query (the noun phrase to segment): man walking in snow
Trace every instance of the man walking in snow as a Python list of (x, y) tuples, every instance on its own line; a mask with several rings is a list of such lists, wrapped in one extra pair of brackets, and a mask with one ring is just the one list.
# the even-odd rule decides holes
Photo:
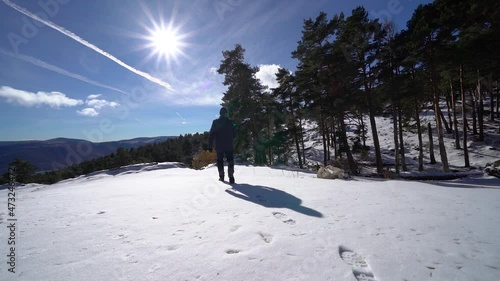
[(228, 174), (230, 183), (234, 183), (234, 164), (233, 143), (236, 136), (236, 129), (234, 123), (228, 117), (228, 111), (224, 106), (220, 110), (220, 117), (214, 120), (211, 127), (209, 135), (209, 142), (208, 144), (209, 150), (212, 150), (213, 144), (215, 140), (215, 149), (217, 153), (217, 166), (219, 174), (219, 180), (223, 182), (225, 178), (224, 169), (224, 157), (226, 158), (228, 165)]

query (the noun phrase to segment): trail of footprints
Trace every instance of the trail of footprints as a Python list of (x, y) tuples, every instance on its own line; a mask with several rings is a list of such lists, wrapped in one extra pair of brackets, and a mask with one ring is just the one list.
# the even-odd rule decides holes
[[(272, 212), (273, 216), (284, 223), (290, 225), (296, 225), (296, 221), (288, 217), (285, 213), (279, 212)], [(171, 252), (175, 251), (181, 247), (181, 244), (172, 244), (170, 245), (162, 245), (157, 248), (157, 250), (165, 250)], [(258, 232), (258, 234), (263, 241), (268, 244), (273, 241), (274, 235), (268, 233), (262, 232)], [(122, 259), (125, 261), (132, 263), (137, 263), (137, 260), (133, 254), (130, 253), (125, 255)], [(227, 255), (237, 254), (243, 251), (239, 249), (228, 248), (230, 249), (224, 250)], [(122, 240), (126, 240), (130, 236), (127, 234), (120, 234), (117, 236), (113, 237), (113, 239)], [(239, 225), (234, 225), (230, 227), (229, 232), (233, 233), (239, 230), (243, 226)], [(259, 195), (257, 196), (260, 202), (264, 202), (268, 201), (263, 197)], [(151, 272), (158, 270), (159, 266), (155, 266), (150, 269), (150, 273)], [(181, 229), (172, 235), (184, 232), (185, 231)], [(121, 243), (131, 243), (131, 241), (125, 241)], [(98, 213), (100, 215), (106, 212), (102, 211)]]
[(375, 277), (370, 267), (365, 258), (361, 256), (355, 252), (344, 246), (339, 246), (339, 254), (342, 259), (348, 264), (352, 266), (352, 271), (355, 277), (359, 281), (376, 281)]
[(280, 220), (284, 223), (291, 225), (296, 225), (296, 221), (290, 218), (285, 214), (281, 212), (274, 212), (272, 213), (274, 217)]

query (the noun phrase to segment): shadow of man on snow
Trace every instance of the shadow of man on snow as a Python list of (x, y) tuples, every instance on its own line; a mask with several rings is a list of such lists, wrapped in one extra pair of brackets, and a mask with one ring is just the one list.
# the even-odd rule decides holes
[(301, 205), (302, 200), (284, 191), (269, 187), (245, 184), (234, 184), (231, 189), (226, 189), (227, 193), (238, 198), (269, 208), (286, 208), (310, 216), (321, 218), (323, 215), (319, 212), (310, 208)]

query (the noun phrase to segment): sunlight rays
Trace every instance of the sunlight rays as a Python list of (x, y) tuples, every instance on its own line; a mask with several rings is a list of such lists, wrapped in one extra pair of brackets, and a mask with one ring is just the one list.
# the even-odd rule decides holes
[(169, 69), (171, 69), (173, 63), (179, 64), (179, 58), (183, 57), (189, 59), (184, 50), (190, 45), (184, 41), (189, 37), (189, 33), (182, 33), (181, 28), (184, 24), (176, 22), (177, 9), (173, 8), (168, 23), (162, 15), (162, 9), (158, 8), (158, 16), (156, 17), (153, 15), (149, 7), (142, 5), (142, 9), (146, 16), (148, 23), (140, 22), (145, 34), (138, 35), (139, 38), (145, 42), (138, 48), (141, 50), (148, 50), (149, 54), (144, 59), (145, 63), (155, 58), (156, 69), (164, 64)]

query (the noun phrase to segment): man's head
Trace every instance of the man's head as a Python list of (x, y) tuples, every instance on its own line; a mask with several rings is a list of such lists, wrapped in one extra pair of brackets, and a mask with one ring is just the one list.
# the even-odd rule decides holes
[(224, 107), (223, 106), (220, 110), (220, 116), (223, 117), (228, 117), (228, 110)]

